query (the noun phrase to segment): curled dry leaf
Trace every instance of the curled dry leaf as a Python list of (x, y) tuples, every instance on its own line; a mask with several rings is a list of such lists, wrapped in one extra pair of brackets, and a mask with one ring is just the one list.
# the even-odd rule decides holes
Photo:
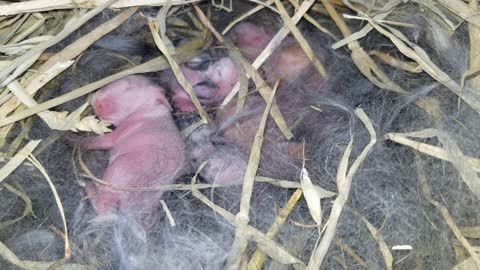
[(111, 132), (111, 129), (107, 128), (112, 124), (98, 120), (95, 116), (92, 115), (90, 116), (85, 117), (75, 124), (70, 130), (74, 132), (82, 131), (89, 132), (93, 132), (97, 134), (101, 135), (108, 132)]
[(306, 201), (311, 215), (315, 222), (319, 225), (321, 225), (322, 217), (322, 211), (321, 206), (320, 195), (311, 181), (309, 177), (308, 172), (305, 168), (302, 168), (300, 179), (303, 191), (304, 196)]

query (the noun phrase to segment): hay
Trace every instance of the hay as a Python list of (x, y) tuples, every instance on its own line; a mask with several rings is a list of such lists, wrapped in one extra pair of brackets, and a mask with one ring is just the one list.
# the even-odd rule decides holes
[[(378, 269), (410, 268), (463, 269), (480, 268), (479, 227), (480, 167), (479, 150), (480, 114), (479, 47), (480, 20), (477, 1), (442, 0), (428, 1), (386, 1), (280, 0), (231, 2), (219, 1), (53, 1), (36, 0), (0, 4), (0, 140), (2, 147), (0, 177), (0, 204), (5, 213), (0, 221), (0, 266), (28, 269), (135, 269), (182, 268), (237, 269), (331, 269), (349, 268)], [(113, 186), (114, 190), (135, 192), (170, 191), (161, 202), (163, 218), (157, 221), (153, 237), (126, 216), (95, 217), (82, 194), (85, 180), (111, 185), (96, 177), (104, 157), (75, 150), (75, 156), (69, 153), (72, 147), (59, 139), (61, 135), (79, 131), (100, 134), (110, 131), (108, 124), (97, 120), (88, 109), (88, 95), (111, 82), (132, 74), (159, 72), (171, 68), (179, 82), (191, 98), (201, 120), (189, 122), (181, 131), (185, 139), (205, 124), (213, 128), (211, 111), (202, 107), (193, 88), (179, 68), (213, 43), (215, 37), (217, 46), (226, 48), (240, 73), (238, 82), (216, 111), (225, 108), (237, 97), (236, 113), (243, 115), (249, 95), (258, 93), (266, 103), (261, 117), (242, 183), (218, 184), (197, 183), (201, 171), (208, 165), (203, 163), (188, 183), (140, 188)], [(263, 141), (270, 117), (281, 135), (278, 142), (296, 139), (298, 131), (278, 104), (277, 86), (262, 77), (261, 67), (282, 47), (284, 40), (296, 40), (333, 96), (319, 94), (308, 108), (318, 113), (294, 119), (314, 127), (325, 111), (342, 111), (326, 129), (311, 135), (303, 145), (303, 165), (298, 167), (297, 179), (277, 179), (261, 175)], [(121, 52), (117, 58), (129, 64), (104, 72), (100, 79), (82, 78), (81, 67), (101, 39), (123, 30), (139, 13), (143, 18), (143, 31), (152, 34), (142, 42), (155, 44), (157, 50), (141, 64)], [(273, 38), (253, 62), (249, 63), (225, 36), (242, 21), (260, 19), (263, 14), (280, 24)], [(47, 237), (51, 231), (62, 236), (63, 254), (48, 251), (45, 258), (31, 259), (14, 245), (21, 235), (37, 230)], [(329, 42), (330, 62), (319, 56), (319, 48), (327, 44), (312, 44), (319, 35)], [(80, 84), (67, 84), (64, 79), (78, 71)], [(54, 84), (62, 85), (54, 93), (46, 92)], [(248, 79), (257, 88), (249, 93)], [(306, 108), (291, 108), (300, 114)], [(237, 16), (225, 19), (229, 11)], [(337, 101), (337, 95), (350, 100)], [(79, 139), (74, 137), (69, 144), (75, 144)], [(348, 74), (352, 82), (343, 82)], [(294, 82), (300, 90), (302, 82)]]

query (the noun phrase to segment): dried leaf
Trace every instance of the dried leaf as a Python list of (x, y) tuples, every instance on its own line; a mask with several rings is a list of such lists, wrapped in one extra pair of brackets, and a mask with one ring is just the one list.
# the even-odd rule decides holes
[(85, 117), (76, 123), (73, 128), (69, 129), (75, 132), (81, 131), (88, 132), (93, 132), (96, 134), (101, 135), (105, 133), (111, 132), (111, 129), (107, 128), (112, 124), (98, 120), (95, 116), (92, 115), (90, 116)]
[(316, 223), (321, 227), (322, 217), (322, 213), (320, 197), (315, 188), (309, 177), (308, 172), (305, 168), (302, 168), (300, 179), (304, 196), (308, 206), (310, 214)]
[[(267, 183), (283, 188), (302, 188), (301, 183), (296, 182), (292, 181), (275, 179), (267, 177), (260, 176), (256, 176), (254, 181)], [(322, 188), (318, 186), (314, 185), (314, 187), (317, 193), (320, 197), (320, 199), (332, 197), (336, 195), (336, 193)]]

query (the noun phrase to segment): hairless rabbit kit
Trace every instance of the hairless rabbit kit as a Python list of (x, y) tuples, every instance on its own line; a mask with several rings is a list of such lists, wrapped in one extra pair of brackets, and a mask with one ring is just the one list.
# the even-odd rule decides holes
[(480, 269), (480, 175), (480, 26), (478, 1), (325, 0), (211, 1), (122, 0), (114, 1), (0, 1), (0, 172), (0, 269), (453, 269)]

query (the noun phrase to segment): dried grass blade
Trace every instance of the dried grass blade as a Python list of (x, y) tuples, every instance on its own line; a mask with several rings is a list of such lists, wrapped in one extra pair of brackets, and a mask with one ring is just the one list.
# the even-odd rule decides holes
[[(87, 34), (77, 40), (62, 50), (51, 57), (34, 72), (28, 72), (20, 81), (21, 85), (25, 87), (25, 91), (30, 95), (34, 95), (37, 91), (57, 75), (68, 68), (73, 63), (73, 59), (86, 49), (98, 39), (115, 29), (137, 11), (137, 9), (133, 8), (124, 11)], [(18, 107), (20, 103), (16, 97), (12, 97), (4, 104), (0, 108), (0, 118), (4, 117)]]
[[(352, 34), (350, 31), (346, 32), (340, 28), (345, 38), (335, 43), (331, 46), (333, 49), (337, 49), (346, 45), (349, 43), (365, 37), (373, 28), (371, 25), (367, 24), (359, 31)], [(382, 8), (373, 19), (376, 20), (381, 20), (387, 17), (394, 8), (395, 7), (403, 3), (403, 0), (391, 0), (384, 6)]]
[[(258, 90), (263, 98), (267, 103), (272, 91), (270, 88), (265, 82), (254, 68), (237, 52), (231, 49), (231, 54), (238, 60), (245, 70), (250, 78), (251, 77), (254, 82), (259, 89)], [(286, 123), (286, 122), (277, 105), (272, 103), (272, 108), (270, 111), (270, 113), (275, 122), (286, 139), (289, 140), (294, 137), (293, 135)], [(199, 17), (202, 22), (213, 34), (220, 43), (225, 43), (225, 41), (221, 35), (216, 30), (200, 8), (196, 5), (193, 5)], [(226, 98), (222, 104), (224, 104), (226, 100), (230, 100), (237, 94), (241, 87), (244, 82), (241, 77), (239, 80)], [(234, 46), (226, 42), (228, 47), (232, 47)], [(243, 101), (239, 101), (240, 106), (242, 106)], [(242, 109), (242, 107), (237, 107), (238, 110)], [(239, 96), (239, 100), (243, 98), (242, 96)]]
[(337, 238), (336, 240), (336, 244), (343, 250), (348, 254), (356, 261), (360, 264), (359, 265), (365, 269), (368, 269), (368, 266), (364, 260), (351, 248), (340, 238)]
[[(310, 14), (305, 13), (304, 15), (304, 19), (307, 21), (320, 31), (325, 34), (329, 36), (334, 40), (338, 40), (338, 36), (337, 38), (332, 32), (331, 34), (330, 30), (322, 26), (318, 23), (316, 19), (309, 15)], [(297, 0), (289, 0), (290, 4), (291, 4), (297, 9), (300, 7)]]
[[(303, 265), (303, 263), (297, 258), (293, 256), (280, 245), (272, 240), (256, 229), (248, 225), (248, 234), (254, 242), (258, 244), (262, 251), (270, 257), (284, 264), (298, 264)], [(212, 202), (205, 196), (196, 189), (192, 189), (192, 194), (232, 224), (235, 224), (236, 219), (234, 215), (226, 210), (216, 205)]]
[(371, 122), (362, 109), (355, 109), (355, 115), (362, 121), (370, 135), (370, 141), (364, 148), (360, 154), (352, 164), (347, 173), (348, 161), (352, 147), (353, 141), (353, 137), (350, 141), (342, 157), (337, 173), (337, 184), (339, 193), (333, 204), (331, 211), (323, 237), (314, 252), (307, 267), (308, 270), (314, 270), (319, 269), (323, 261), (335, 234), (337, 224), (341, 213), (345, 204), (348, 199), (351, 184), (354, 175), (376, 142), (376, 133)]
[(230, 53), (231, 53), (231, 57), (233, 60), (235, 64), (237, 70), (239, 87), (239, 91), (237, 100), (236, 109), (235, 113), (238, 114), (242, 112), (245, 104), (248, 93), (248, 78), (246, 73), (241, 63), (241, 60), (242, 56), (239, 51), (231, 50)]
[(437, 137), (444, 148), (448, 154), (452, 164), (459, 173), (465, 183), (476, 196), (480, 199), (480, 178), (474, 167), (478, 168), (479, 166), (472, 166), (471, 161), (477, 161), (477, 164), (479, 164), (480, 159), (467, 159), (457, 143), (448, 132), (439, 132)]
[[(470, 23), (468, 26), (469, 35), (470, 49), (469, 57), (470, 57), (468, 73), (473, 74), (477, 74), (480, 69), (480, 28)], [(480, 76), (472, 76), (471, 83), (474, 88), (480, 89)], [(470, 1), (470, 6), (472, 10), (478, 14), (480, 10), (479, 5), (477, 1)]]
[[(33, 115), (46, 110), (90, 93), (114, 81), (129, 75), (133, 74), (151, 72), (163, 70), (169, 68), (168, 63), (163, 56), (161, 56), (142, 64), (126, 70), (117, 73), (79, 88), (61, 96), (51, 99), (34, 107), (25, 110), (8, 117), (1, 119), (0, 117), (0, 127), (8, 125)], [(176, 56), (175, 59), (180, 62), (186, 61), (196, 55), (197, 51), (192, 51), (190, 52), (182, 53)], [(177, 50), (183, 52), (182, 48)], [(190, 46), (190, 44), (186, 44), (186, 46)]]
[(474, 25), (478, 28), (480, 28), (480, 16), (466, 4), (463, 1), (459, 0), (435, 0), (435, 1), (466, 21), (473, 25)]
[[(30, 54), (31, 57), (27, 59), (26, 58), (24, 62), (18, 64), (15, 70), (13, 70), (13, 73), (3, 80), (4, 85), (0, 85), (0, 87), (5, 87), (3, 86), (7, 85), (18, 77), (26, 70), (35, 63), (40, 56), (42, 52), (38, 52), (34, 54), (33, 54), (27, 53), (23, 55), (28, 55)], [(12, 64), (15, 64), (16, 60), (22, 57), (21, 55), (20, 57), (19, 57), (12, 61)], [(4, 83), (6, 82), (8, 82), (8, 83)]]
[[(107, 0), (88, 1), (66, 0), (57, 0), (53, 1), (49, 0), (32, 0), (30, 1), (0, 5), (0, 16), (4, 16), (18, 14), (54, 10), (81, 8), (94, 8), (106, 4)], [(169, 4), (170, 5), (182, 5), (202, 1), (200, 0), (118, 0), (109, 7), (114, 9), (138, 6), (160, 6)]]
[(420, 64), (423, 70), (435, 79), (441, 83), (461, 98), (468, 104), (478, 113), (480, 114), (480, 95), (469, 88), (462, 89), (450, 76), (433, 63), (427, 53), (420, 47), (412, 43), (406, 44), (408, 41), (400, 32), (393, 28), (386, 26), (386, 28), (390, 30), (390, 32), (373, 21), (369, 19), (369, 23), (378, 31), (385, 36), (390, 39), (393, 44), (406, 56)]
[(480, 269), (480, 258), (466, 238), (463, 235), (461, 231), (450, 214), (448, 209), (443, 205), (432, 197), (429, 185), (428, 184), (423, 162), (417, 153), (415, 156), (415, 162), (417, 174), (420, 184), (422, 192), (424, 196), (430, 203), (434, 205), (441, 214), (448, 225), (457, 239), (467, 251), (471, 257), (477, 269)]
[(158, 23), (159, 29), (159, 33), (166, 46), (171, 54), (175, 54), (175, 48), (173, 44), (166, 34), (167, 19), (167, 15), (171, 7), (171, 5), (165, 5), (165, 6), (161, 8), (159, 12), (157, 14), (156, 19), (159, 24)]
[(324, 66), (316, 56), (314, 51), (300, 32), (288, 14), (288, 12), (280, 1), (281, 0), (275, 0), (276, 5), (284, 22), (285, 25), (289, 30), (298, 42), (300, 46), (307, 56), (313, 65), (317, 70), (322, 77), (327, 77), (327, 72)]
[[(9, 43), (13, 44), (21, 41), (33, 33), (42, 26), (45, 22), (45, 18), (39, 13), (34, 13), (26, 23), (31, 24), (28, 28), (24, 30), (20, 33), (15, 36)], [(30, 20), (35, 20), (32, 24)]]
[(0, 257), (14, 265), (22, 269), (31, 270), (42, 270), (49, 269), (55, 263), (51, 262), (42, 262), (26, 261), (22, 260), (15, 255), (4, 243), (0, 241)]
[[(190, 19), (192, 22), (194, 28), (203, 32), (203, 34), (206, 29), (205, 26), (190, 10), (187, 14)], [(198, 15), (198, 9), (199, 9), (197, 5), (194, 5), (194, 10), (195, 8)], [(203, 15), (203, 12), (202, 13)], [(206, 19), (206, 16), (205, 17)]]
[[(269, 229), (265, 235), (271, 239), (272, 239), (276, 236), (280, 229), (280, 228), (285, 222), (288, 216), (298, 201), (301, 197), (302, 193), (302, 189), (297, 189), (292, 195), (284, 207), (280, 211), (277, 216), (274, 222)], [(258, 249), (252, 256), (247, 266), (247, 269), (252, 270), (257, 269), (261, 269), (265, 258), (265, 254)]]
[[(287, 35), (288, 35), (289, 31), (288, 27), (283, 26), (272, 39), (266, 47), (255, 60), (252, 65), (257, 70), (266, 60), (271, 54), (280, 44)], [(294, 24), (298, 23), (302, 19), (304, 15), (310, 8), (315, 2), (311, 0), (305, 0), (291, 19)]]
[(19, 57), (12, 61), (12, 64), (5, 69), (0, 72), (0, 80), (2, 80), (0, 87), (2, 87), (6, 85), (16, 78), (11, 76), (6, 80), (7, 76), (13, 72), (16, 74), (20, 74), (24, 72), (30, 66), (20, 68), (20, 66), (31, 59), (36, 55), (39, 54), (48, 48), (62, 40), (85, 23), (103, 10), (111, 4), (114, 0), (110, 0), (81, 16), (80, 18), (75, 18), (70, 20), (65, 26), (63, 30), (54, 37), (47, 41), (38, 45), (33, 48), (27, 53)]
[(8, 32), (8, 34), (2, 35), (2, 39), (0, 40), (0, 44), (5, 45), (3, 44), (7, 44), (10, 40), (15, 35), (19, 28), (23, 25), (30, 15), (31, 14), (25, 14), (21, 16), (20, 20), (16, 21), (15, 19), (15, 24), (7, 30)]
[(402, 61), (398, 59), (393, 56), (380, 51), (373, 50), (368, 52), (369, 55), (375, 56), (377, 57), (385, 63), (395, 68), (403, 70), (408, 72), (415, 73), (420, 73), (423, 71), (418, 63), (412, 61), (408, 62), (406, 61)]
[[(70, 114), (66, 112), (43, 111), (38, 114), (45, 122), (50, 128), (58, 130), (69, 130), (75, 126), (80, 120), (80, 116), (83, 111), (88, 107), (88, 103), (84, 104)], [(18, 82), (14, 81), (7, 86), (15, 96), (24, 104), (28, 107), (32, 108), (38, 105), (34, 99), (24, 91), (21, 86)], [(98, 126), (99, 129), (102, 126)]]
[(393, 268), (393, 257), (390, 251), (388, 246), (380, 233), (380, 231), (373, 226), (367, 219), (357, 213), (365, 224), (366, 224), (367, 228), (377, 243), (379, 247), (381, 253), (384, 259), (386, 267), (387, 270), (392, 270)]
[(166, 215), (171, 227), (175, 227), (176, 225), (175, 221), (165, 201), (164, 200), (160, 200), (161, 205), (166, 214)]
[[(54, 66), (58, 66), (61, 63), (65, 63), (64, 69), (69, 68), (65, 65), (83, 52), (95, 42), (102, 37), (114, 30), (124, 22), (138, 10), (135, 7), (122, 12), (110, 20), (98, 26), (92, 31), (76, 40), (76, 41), (66, 47), (61, 51), (51, 57), (35, 72), (28, 73), (21, 82), (21, 83), (29, 94), (32, 95), (38, 91), (38, 90), (51, 80), (44, 74), (49, 74)], [(56, 72), (60, 73), (60, 70)]]
[[(107, 127), (111, 125), (112, 124), (102, 121), (98, 120), (95, 116), (91, 115), (90, 115), (83, 118), (79, 121), (75, 122), (74, 126), (70, 128), (71, 131), (76, 132), (82, 131), (87, 132), (93, 132), (96, 134), (101, 135), (105, 133), (113, 131)], [(87, 104), (89, 103), (84, 103)]]
[[(480, 171), (480, 159), (467, 156), (465, 156), (457, 144), (448, 133), (439, 131), (435, 129), (427, 129), (425, 130), (401, 134), (397, 133), (389, 133), (385, 135), (385, 138), (410, 147), (418, 151), (443, 160), (451, 162), (460, 174), (465, 183), (476, 196), (480, 199), (480, 179), (478, 175)], [(435, 136), (437, 137), (444, 148), (442, 148), (419, 142), (406, 138), (407, 136), (412, 137), (427, 138)]]
[[(262, 251), (270, 257), (284, 264), (297, 264), (303, 266), (303, 263), (298, 259), (293, 256), (281, 246), (256, 229), (248, 225), (247, 224), (247, 229), (248, 237), (258, 244)], [(192, 194), (198, 199), (224, 218), (231, 224), (235, 224), (237, 219), (233, 214), (222, 208), (218, 206), (211, 201), (204, 195), (195, 188), (195, 183), (199, 173), (208, 162), (204, 162), (199, 168), (196, 173), (192, 179)]]
[[(0, 22), (0, 30), (7, 28), (10, 26), (11, 26), (16, 22), (21, 19), (23, 15), (19, 14), (13, 17), (7, 17), (9, 18), (4, 17), (0, 17), (1, 21)], [(2, 41), (0, 44), (4, 44)]]
[(263, 136), (267, 119), (272, 105), (279, 82), (277, 81), (261, 118), (253, 143), (243, 181), (242, 193), (240, 205), (240, 210), (236, 216), (236, 222), (235, 238), (230, 253), (227, 265), (228, 265), (227, 269), (238, 269), (241, 264), (241, 259), (246, 249), (248, 242), (247, 228), (249, 221), (250, 201), (252, 194), (253, 186), (260, 159), (260, 155), (263, 142)]
[[(248, 92), (248, 74), (246, 74), (242, 63), (243, 56), (241, 54), (238, 50), (229, 48), (229, 52), (231, 57), (235, 64), (238, 78), (238, 82), (235, 84), (239, 86), (239, 93), (236, 106), (236, 113), (241, 113), (243, 110), (246, 101), (246, 97)], [(200, 19), (207, 29), (208, 29), (212, 32), (218, 41), (223, 44), (225, 41), (222, 35), (219, 34), (217, 30), (216, 30), (200, 8), (196, 4), (194, 7)], [(231, 92), (230, 94), (226, 96), (230, 96)]]
[(70, 246), (68, 234), (68, 229), (66, 221), (64, 209), (57, 191), (46, 170), (34, 156), (30, 154), (27, 158), (40, 172), (48, 183), (51, 189), (55, 199), (55, 201), (59, 210), (62, 221), (64, 228), (64, 248), (65, 246), (64, 255), (64, 259), (68, 259), (71, 255), (71, 251)]
[[(413, 2), (424, 6), (431, 10), (434, 13), (440, 17), (443, 21), (451, 30), (455, 30), (456, 28), (454, 24), (444, 13), (440, 8), (433, 3), (433, 1), (415, 0), (411, 2)], [(472, 1), (470, 2), (474, 2), (476, 1)]]
[[(289, 32), (288, 28), (284, 26), (277, 33), (252, 64), (253, 68), (257, 70), (266, 60), (280, 44), (283, 40), (288, 34)], [(309, 0), (305, 0), (299, 8), (292, 18), (293, 23), (298, 23), (303, 16), (310, 8), (314, 3), (316, 1)], [(237, 83), (234, 87), (229, 95), (222, 103), (221, 106), (226, 106), (230, 102), (234, 95), (238, 93), (239, 89), (239, 84)]]
[(38, 145), (41, 141), (42, 140), (33, 140), (28, 143), (11, 159), (0, 169), (0, 183), (4, 180), (25, 160), (28, 156)]
[(263, 5), (258, 5), (248, 11), (243, 13), (242, 15), (235, 19), (226, 26), (222, 33), (224, 35), (232, 28), (237, 24), (242, 21), (254, 14), (265, 8), (267, 7), (265, 6), (269, 6), (274, 3), (274, 0), (266, 0)]
[[(381, 88), (387, 89), (399, 93), (405, 93), (407, 92), (390, 79), (376, 64), (373, 60), (364, 50), (361, 46), (359, 42), (355, 40), (351, 40), (348, 44), (348, 48), (352, 51), (351, 57), (355, 64), (363, 75), (369, 79), (373, 83), (377, 86)], [(321, 0), (322, 3), (330, 16), (337, 26), (341, 31), (344, 36), (349, 36), (351, 32), (347, 25), (329, 1), (325, 0)]]
[[(420, 152), (439, 159), (447, 161), (453, 162), (453, 159), (449, 153), (445, 149), (438, 147), (425, 143), (423, 143), (407, 138), (409, 136), (414, 136), (410, 133), (387, 133), (384, 138), (395, 142), (412, 148)], [(480, 172), (480, 159), (475, 158), (467, 156), (461, 157), (461, 162), (467, 163), (471, 168), (477, 172)], [(417, 136), (421, 138), (423, 136)]]
[(9, 184), (5, 183), (3, 183), (3, 185), (6, 189), (15, 194), (22, 199), (25, 205), (24, 209), (21, 215), (11, 220), (0, 222), (0, 230), (4, 229), (6, 227), (16, 223), (17, 222), (21, 220), (28, 215), (31, 214), (33, 215), (32, 203), (30, 198), (26, 193), (21, 190), (21, 188), (17, 183), (18, 189)]
[(353, 142), (353, 138), (352, 136), (349, 142), (340, 161), (339, 166), (337, 170), (337, 184), (339, 191), (338, 195), (333, 204), (331, 210), (330, 215), (326, 223), (327, 225), (325, 230), (325, 234), (320, 242), (316, 247), (311, 257), (308, 265), (306, 270), (314, 270), (319, 269), (327, 252), (335, 233), (337, 223), (344, 204), (346, 203), (347, 199), (344, 193), (344, 189), (341, 190), (340, 187), (347, 181), (346, 176), (347, 178), (348, 161), (350, 157), (352, 149)]
[(37, 36), (21, 41), (17, 43), (5, 45), (0, 46), (0, 52), (6, 55), (11, 56), (24, 54), (27, 51), (36, 45), (46, 41), (52, 38), (52, 36), (48, 35), (45, 35), (41, 36)]
[[(258, 89), (259, 92), (263, 99), (267, 102), (273, 91), (258, 73), (258, 71), (251, 66), (245, 59), (242, 59), (241, 62), (244, 68), (250, 76), (253, 81)], [(270, 110), (270, 114), (278, 127), (286, 139), (289, 140), (293, 138), (293, 134), (287, 124), (277, 104), (272, 104), (272, 109)]]

